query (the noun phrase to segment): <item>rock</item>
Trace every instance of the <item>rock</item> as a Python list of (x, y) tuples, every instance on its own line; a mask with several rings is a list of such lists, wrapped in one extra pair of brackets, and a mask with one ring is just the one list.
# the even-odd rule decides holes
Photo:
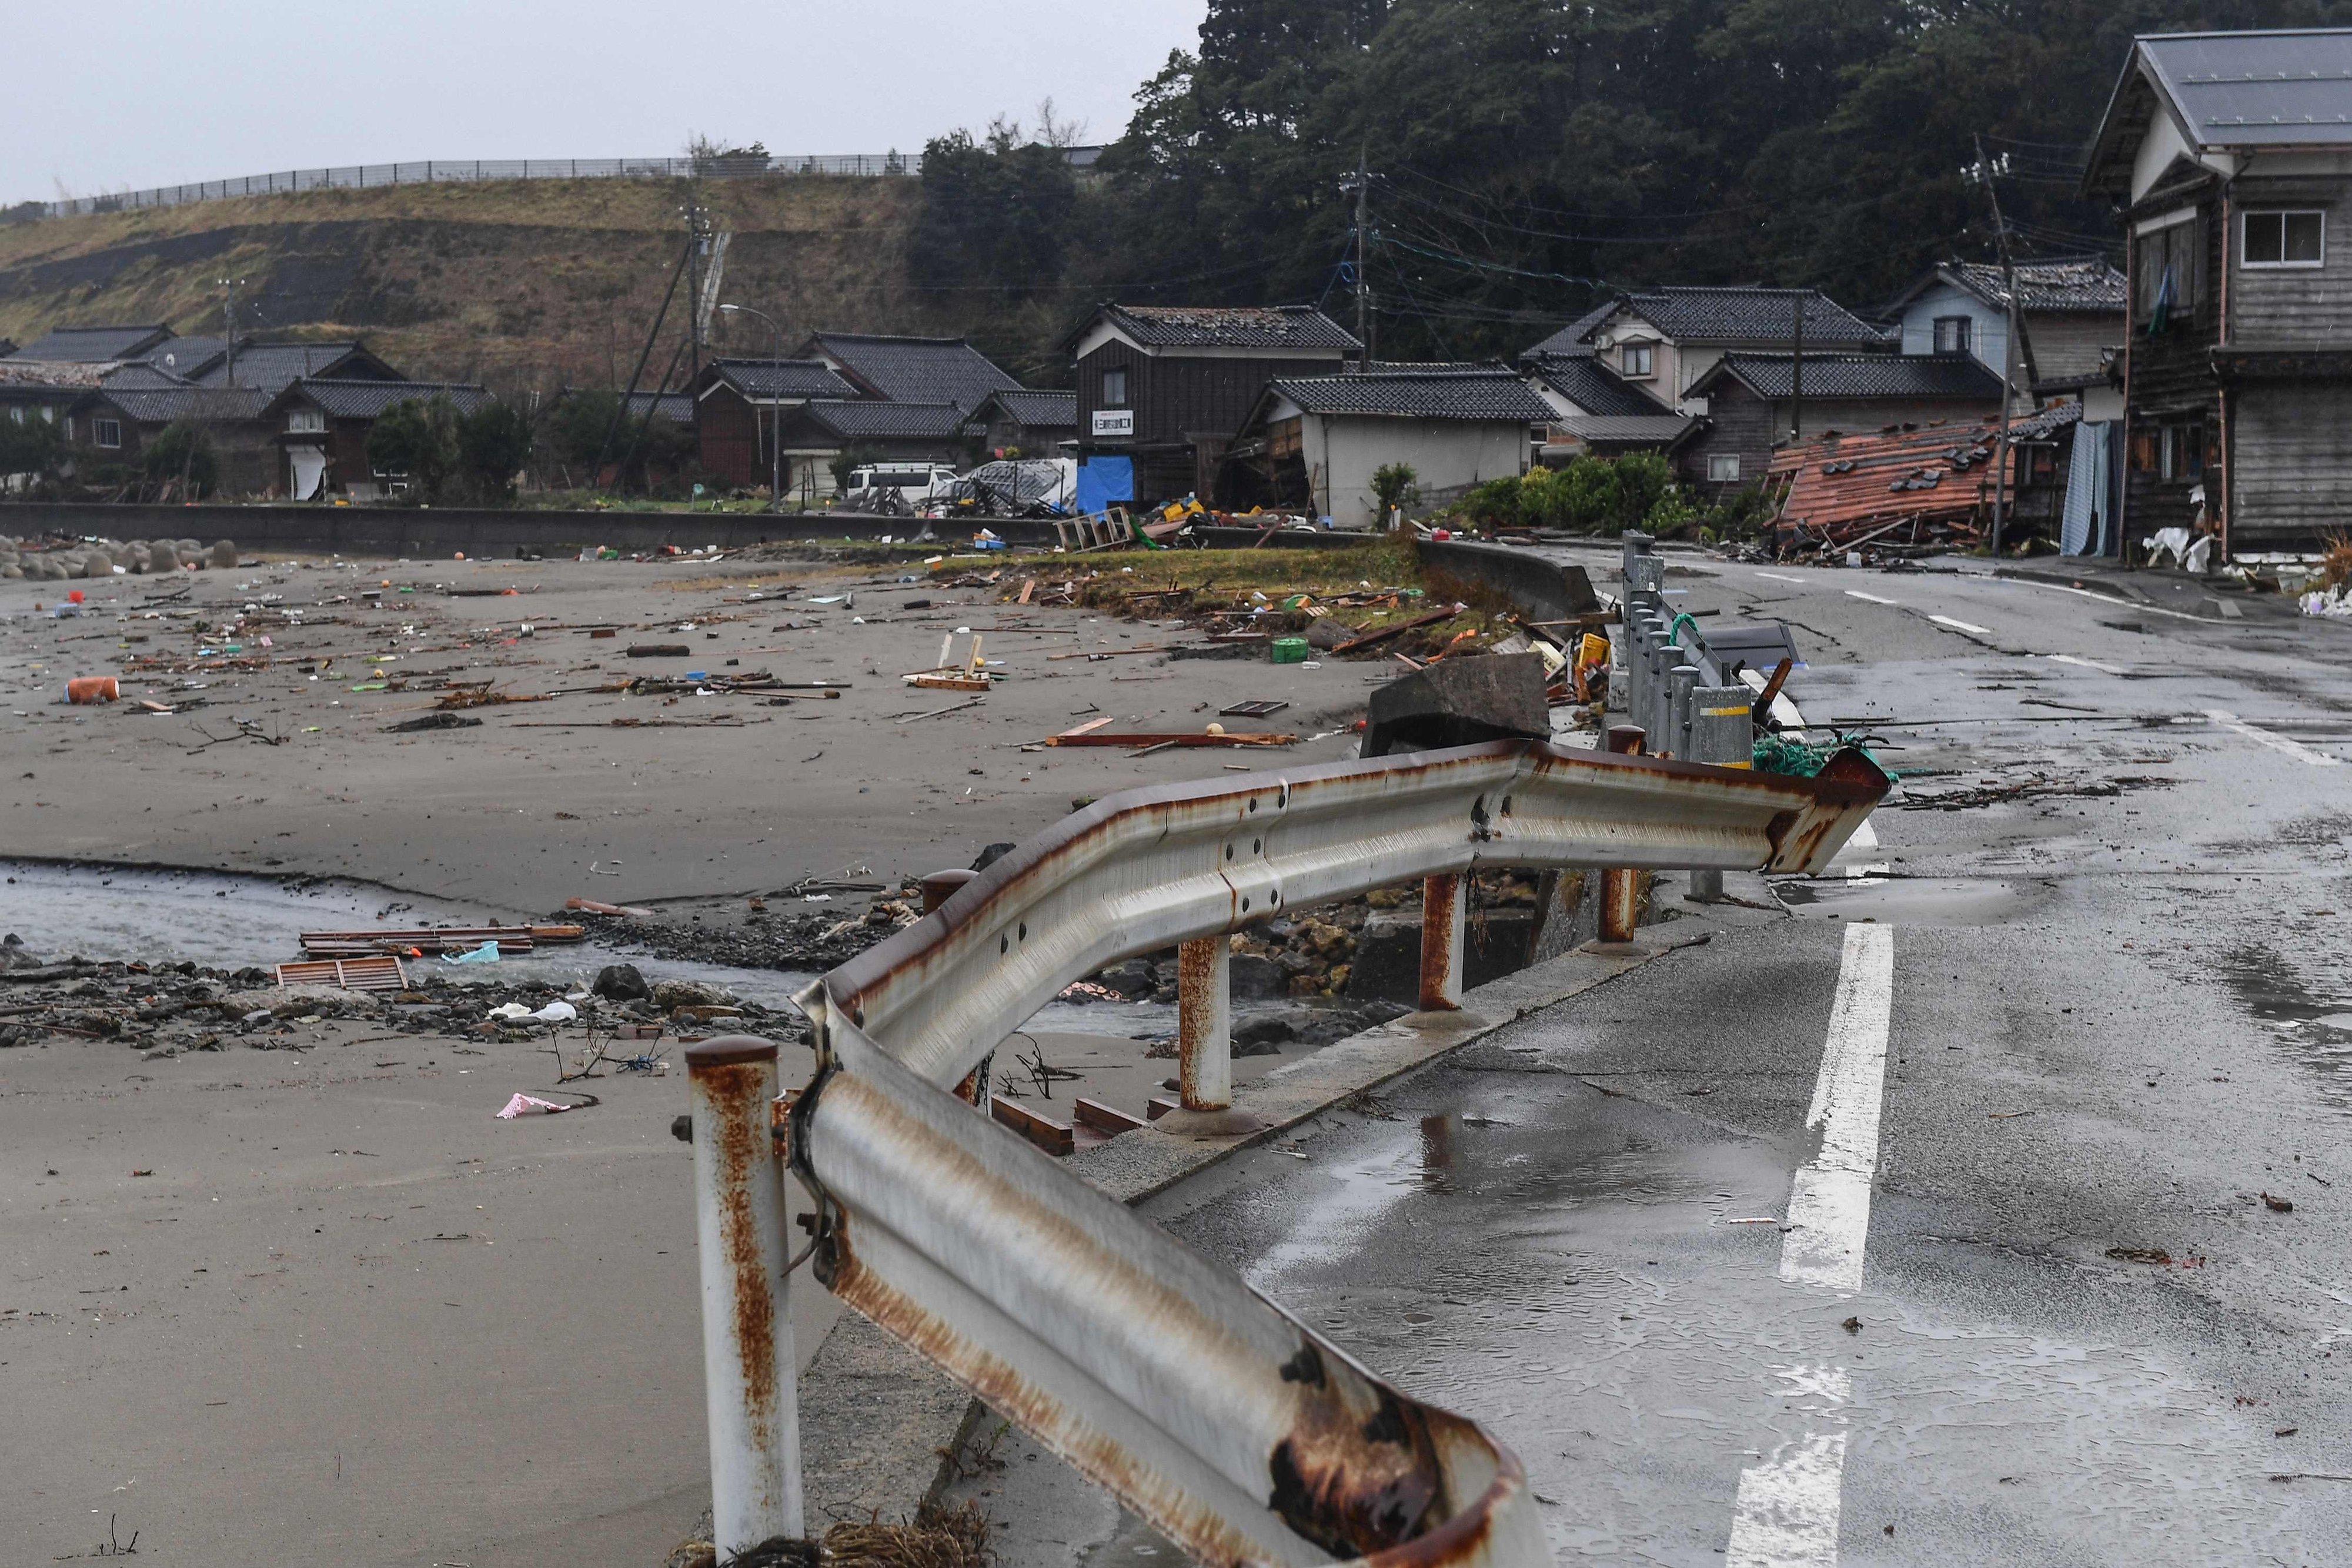
[(209, 564), (215, 569), (234, 569), (237, 564), (237, 550), (234, 542), (226, 538), (215, 542), (208, 553)]
[(363, 994), (331, 987), (310, 986), (292, 986), (280, 988), (269, 995), (265, 1010), (267, 1015), (279, 1019), (310, 1016), (335, 1016), (354, 1011), (373, 1010), (373, 1004)]
[(1230, 995), (1236, 999), (1270, 998), (1280, 994), (1286, 987), (1286, 977), (1273, 959), (1255, 954), (1236, 953), (1230, 959)]
[(1130, 1000), (1148, 996), (1159, 987), (1152, 965), (1137, 957), (1111, 967), (1098, 973), (1096, 977), (1097, 982)]
[(1278, 1053), (1283, 1047), (1297, 1038), (1298, 1031), (1288, 1019), (1276, 1014), (1251, 1019), (1234, 1028), (1231, 1034), (1232, 1052), (1235, 1058)]
[(1312, 621), (1305, 633), (1305, 639), (1312, 648), (1321, 651), (1330, 651), (1355, 635), (1354, 629), (1337, 621), (1335, 617), (1326, 616)]
[(1418, 914), (1377, 913), (1369, 919), (1359, 936), (1346, 994), (1354, 1001), (1383, 1000), (1408, 1005), (1417, 1002), (1420, 993), (1421, 921)]
[[(970, 868), (976, 872), (984, 870), (1001, 857), (1017, 847), (1013, 842), (1007, 841), (989, 844), (982, 851)], [(1079, 809), (1074, 802), (1074, 809)]]
[(646, 1000), (653, 995), (641, 973), (633, 964), (607, 965), (599, 970), (592, 987), (593, 995), (617, 1001)]
[(1361, 754), (1365, 758), (1457, 747), (1508, 738), (1549, 739), (1550, 729), (1544, 664), (1537, 654), (1454, 657), (1402, 676), (1376, 690), (1370, 698)]
[(1285, 978), (1286, 983), (1309, 972), (1313, 967), (1313, 961), (1305, 954), (1295, 950), (1286, 949), (1274, 956), (1273, 961)]
[(147, 570), (154, 574), (169, 574), (178, 570), (177, 555), (169, 541), (157, 541), (150, 546)]
[(720, 988), (692, 981), (667, 980), (653, 985), (650, 998), (657, 1008), (667, 1010), (682, 1008), (731, 1006), (735, 1000), (733, 995)]

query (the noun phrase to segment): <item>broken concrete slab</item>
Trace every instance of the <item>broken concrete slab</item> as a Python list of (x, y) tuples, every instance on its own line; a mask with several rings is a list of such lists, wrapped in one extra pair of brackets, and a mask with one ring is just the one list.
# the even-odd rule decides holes
[(1404, 752), (1444, 748), (1511, 738), (1550, 738), (1546, 666), (1538, 654), (1463, 656), (1445, 660), (1402, 676), (1372, 693), (1361, 755), (1368, 758)]

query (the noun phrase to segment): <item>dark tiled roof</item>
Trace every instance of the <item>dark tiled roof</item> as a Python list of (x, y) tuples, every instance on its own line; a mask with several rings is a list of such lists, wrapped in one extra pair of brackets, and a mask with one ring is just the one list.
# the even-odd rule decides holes
[(1594, 445), (1674, 447), (1701, 423), (1694, 416), (1660, 413), (1639, 415), (1600, 415), (1574, 416), (1554, 422), (1559, 427)]
[(297, 392), (306, 394), (333, 418), (375, 418), (389, 407), (404, 401), (428, 402), (437, 396), (446, 396), (460, 413), (469, 413), (495, 401), (485, 386), (470, 383), (445, 383), (363, 380), (304, 379), (292, 384), (278, 396), (281, 397)]
[(1319, 311), (1306, 306), (1201, 308), (1126, 306), (1106, 303), (1100, 312), (1135, 342), (1149, 347), (1246, 347), (1277, 349), (1358, 350), (1360, 341)]
[(1665, 412), (1658, 402), (1625, 382), (1589, 354), (1584, 356), (1530, 356), (1528, 368), (1553, 390), (1590, 415), (1649, 416)]
[(24, 360), (91, 363), (139, 358), (172, 335), (167, 326), (152, 325), (92, 326), (58, 329), (17, 350), (14, 357)]
[(810, 401), (804, 412), (817, 425), (845, 440), (876, 439), (950, 440), (960, 434), (964, 423), (964, 412), (951, 402), (911, 403), (869, 399)]
[[(2126, 306), (2126, 277), (2101, 257), (2078, 259), (2019, 263), (2014, 267), (2021, 308), (2029, 312), (2092, 314), (2121, 317)], [(1938, 270), (1995, 308), (2007, 308), (2008, 298), (2000, 267), (1984, 263), (1953, 263)]]
[(180, 337), (168, 340), (151, 350), (143, 358), (143, 361), (183, 381), (196, 380), (205, 365), (226, 351), (226, 340), (208, 337)]
[(747, 398), (756, 401), (773, 399), (845, 399), (856, 396), (856, 391), (823, 361), (812, 359), (713, 359), (709, 369)]
[(272, 393), (260, 389), (194, 386), (126, 387), (111, 377), (92, 402), (110, 406), (136, 423), (163, 424), (182, 419), (224, 422), (253, 421), (260, 418), (272, 400)]
[(1522, 355), (1523, 361), (1544, 357), (1557, 358), (1589, 357), (1592, 354), (1591, 345), (1584, 340), (1585, 335), (1615, 310), (1617, 302), (1614, 298), (1603, 303), (1528, 350)]
[[(1674, 287), (1626, 295), (1618, 302), (1675, 342), (1695, 344), (1785, 341), (1790, 335), (1793, 302), (1790, 291), (1748, 287)], [(1876, 344), (1885, 340), (1883, 333), (1814, 289), (1804, 295), (1804, 326), (1807, 343)], [(1598, 322), (1583, 333), (1588, 340), (1598, 330)]]
[[(1997, 403), (2001, 396), (1999, 375), (1970, 356), (1821, 355), (1807, 354), (1804, 361), (1803, 394), (1807, 399), (1964, 399)], [(1729, 353), (1690, 388), (1693, 395), (1706, 395), (1706, 388), (1722, 378), (1734, 378), (1760, 397), (1777, 400), (1792, 396), (1791, 357), (1786, 354)]]
[(357, 342), (320, 343), (239, 343), (232, 360), (226, 354), (208, 363), (196, 379), (205, 386), (227, 386), (233, 374), (236, 387), (258, 387), (275, 392), (299, 380), (400, 380)]
[(1513, 372), (1498, 369), (1468, 371), (1338, 375), (1324, 377), (1277, 378), (1269, 388), (1309, 413), (1407, 417), (1440, 420), (1548, 423), (1554, 411)]
[(1008, 416), (1022, 425), (1033, 427), (1075, 427), (1077, 416), (1077, 394), (1071, 391), (1010, 389), (993, 392), (988, 401), (1002, 408)]
[(100, 366), (104, 384), (110, 389), (122, 390), (167, 388), (193, 384), (173, 372), (148, 361), (137, 361), (110, 367)]
[(963, 340), (821, 332), (813, 335), (802, 348), (803, 355), (819, 351), (845, 367), (850, 378), (883, 398), (898, 402), (950, 402), (968, 413), (993, 392), (1021, 390), (1018, 380), (985, 358)]

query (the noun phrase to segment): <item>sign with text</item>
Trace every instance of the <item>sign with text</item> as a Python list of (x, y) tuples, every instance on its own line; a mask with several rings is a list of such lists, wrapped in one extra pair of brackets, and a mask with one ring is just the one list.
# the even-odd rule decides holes
[(1135, 430), (1135, 416), (1133, 409), (1094, 410), (1091, 418), (1091, 434), (1096, 437), (1132, 437)]

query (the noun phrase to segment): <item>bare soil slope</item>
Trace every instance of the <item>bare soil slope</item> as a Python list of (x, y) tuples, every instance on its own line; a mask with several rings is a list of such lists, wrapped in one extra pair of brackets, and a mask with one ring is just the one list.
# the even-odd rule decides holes
[[(363, 338), (395, 365), (416, 378), (488, 380), (505, 390), (625, 382), (680, 251), (685, 204), (698, 200), (733, 237), (726, 257), (724, 297), (770, 312), (794, 336), (811, 329), (919, 330), (936, 324), (905, 280), (904, 255), (921, 192), (913, 179), (782, 176), (755, 180), (578, 179), (422, 184), (289, 193), (0, 225), (0, 336), (26, 343), (56, 325), (162, 321), (186, 336), (222, 332), (221, 277), (245, 278), (239, 332), (276, 338)], [(734, 353), (770, 353), (765, 329), (719, 319), (712, 330)], [(666, 366), (674, 335), (667, 335), (649, 375)], [(670, 322), (683, 329), (683, 290)]]

